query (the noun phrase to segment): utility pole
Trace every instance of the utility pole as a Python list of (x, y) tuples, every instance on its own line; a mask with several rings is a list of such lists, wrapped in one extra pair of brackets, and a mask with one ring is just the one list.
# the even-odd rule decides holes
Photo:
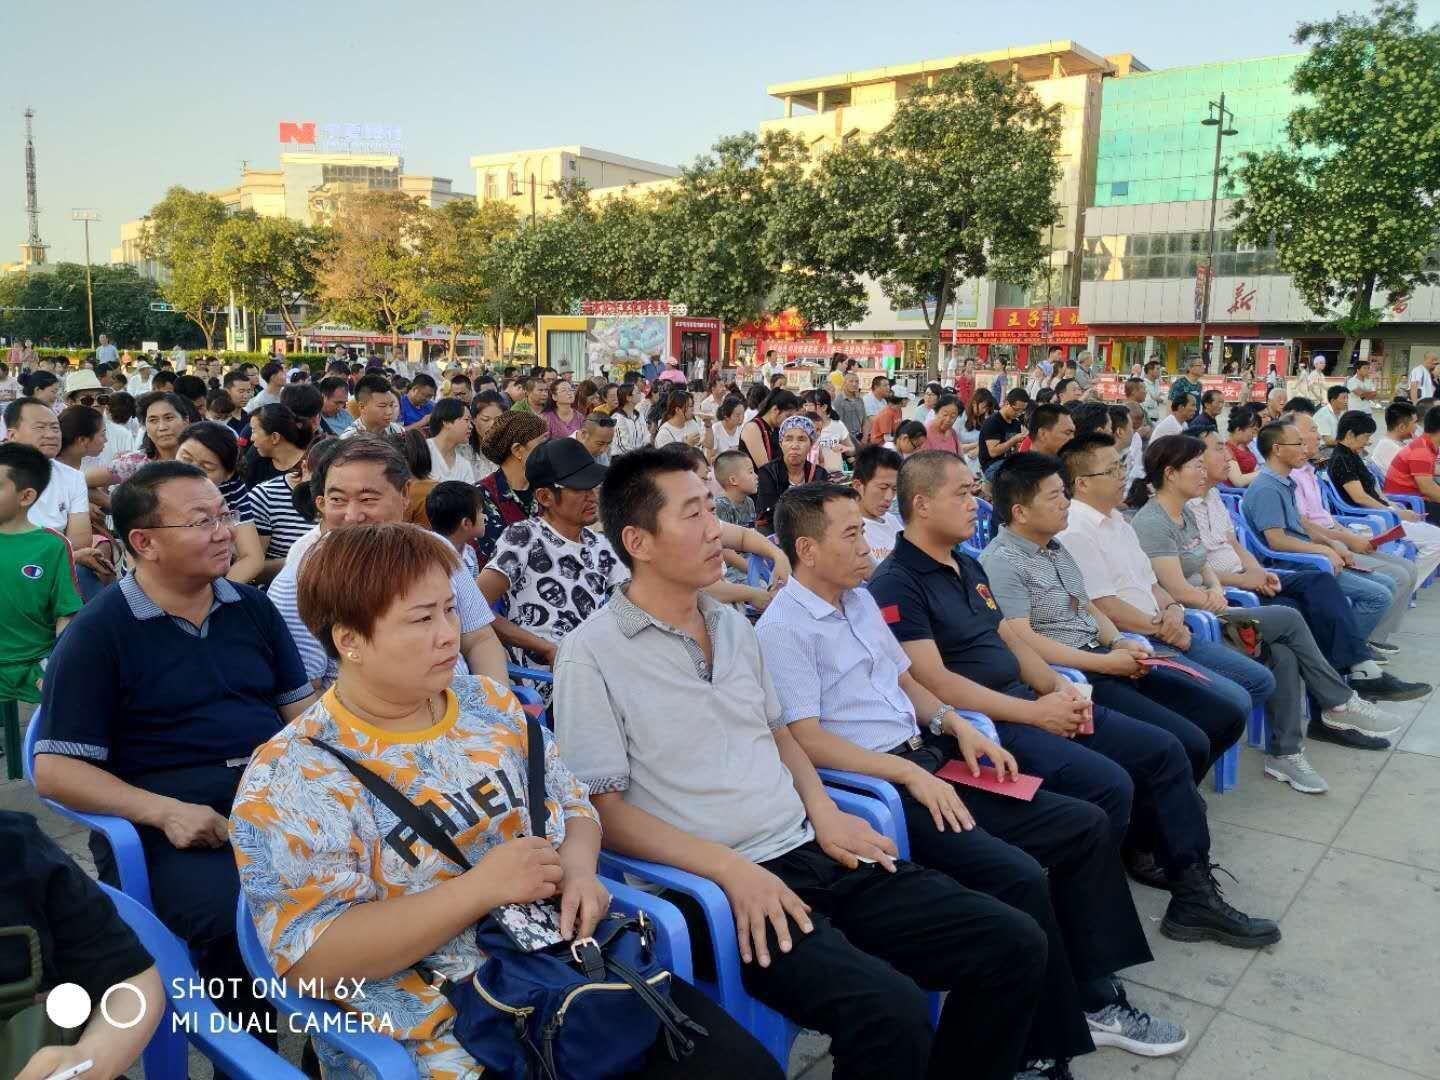
[[(1236, 128), (1226, 126), (1227, 114), (1233, 125), (1234, 115), (1225, 105), (1225, 95), (1222, 91), (1218, 102), (1209, 102), (1210, 114), (1201, 124), (1216, 127), (1216, 135), (1212, 175), (1212, 192), (1210, 200), (1209, 224), (1199, 332), (1199, 345), (1201, 359), (1205, 357), (1205, 341), (1210, 305), (1211, 288), (1213, 279), (1215, 236), (1218, 196), (1218, 184), (1223, 138), (1237, 134)], [(1205, 369), (1210, 370), (1219, 358), (1212, 356)]]
[(90, 347), (93, 352), (95, 348), (95, 336), (93, 306), (93, 290), (91, 272), (90, 233), (90, 222), (100, 220), (99, 211), (87, 208), (77, 208), (72, 210), (72, 219), (84, 222), (86, 258), (85, 262), (87, 301)]

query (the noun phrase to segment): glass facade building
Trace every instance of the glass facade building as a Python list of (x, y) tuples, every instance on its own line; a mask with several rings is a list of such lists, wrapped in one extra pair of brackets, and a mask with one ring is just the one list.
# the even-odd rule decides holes
[[(1304, 58), (1303, 53), (1137, 73), (1104, 80), (1093, 204), (1098, 207), (1210, 199), (1215, 130), (1200, 123), (1209, 115), (1209, 104), (1225, 92), (1227, 108), (1234, 111), (1237, 134), (1224, 139), (1221, 168), (1245, 151), (1259, 152), (1279, 146), (1284, 139), (1286, 118), (1301, 99), (1289, 85), (1291, 75)], [(1227, 194), (1226, 177), (1222, 170), (1221, 195)]]

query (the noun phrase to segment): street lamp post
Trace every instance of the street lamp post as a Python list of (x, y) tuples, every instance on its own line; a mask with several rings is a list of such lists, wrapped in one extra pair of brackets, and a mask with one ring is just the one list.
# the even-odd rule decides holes
[[(1233, 125), (1234, 113), (1225, 106), (1225, 95), (1222, 91), (1218, 102), (1209, 102), (1209, 115), (1202, 121), (1203, 125), (1216, 127), (1216, 136), (1212, 175), (1212, 186), (1204, 279), (1202, 293), (1202, 305), (1199, 328), (1199, 346), (1201, 359), (1205, 354), (1205, 339), (1209, 313), (1211, 289), (1213, 278), (1216, 221), (1218, 197), (1218, 184), (1223, 138), (1237, 134), (1237, 130)], [(1207, 371), (1218, 358), (1212, 357)], [(1225, 126), (1227, 115), (1232, 126)]]
[(91, 351), (95, 349), (95, 335), (93, 311), (93, 292), (91, 272), (90, 237), (89, 229), (91, 221), (100, 221), (100, 215), (97, 210), (85, 208), (74, 208), (72, 212), (72, 220), (82, 221), (84, 225), (86, 258), (85, 262), (88, 318), (90, 345)]

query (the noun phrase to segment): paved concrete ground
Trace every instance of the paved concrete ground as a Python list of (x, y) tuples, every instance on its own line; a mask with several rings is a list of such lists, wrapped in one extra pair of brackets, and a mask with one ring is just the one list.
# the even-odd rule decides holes
[[(1220, 797), (1207, 790), (1215, 858), (1240, 880), (1226, 891), (1240, 909), (1280, 918), (1285, 940), (1260, 952), (1170, 942), (1157, 932), (1165, 901), (1160, 893), (1132, 886), (1157, 960), (1126, 973), (1132, 1002), (1186, 1024), (1192, 1045), (1181, 1055), (1153, 1061), (1107, 1049), (1075, 1063), (1080, 1080), (1127, 1078), (1197, 1080), (1397, 1080), (1424, 1077), (1440, 1080), (1440, 783), (1440, 700), (1423, 700), (1390, 707), (1407, 721), (1392, 751), (1365, 753), (1320, 744), (1309, 747), (1312, 762), (1332, 785), (1327, 796), (1303, 796), (1262, 776), (1259, 752), (1243, 750), (1239, 787)], [(1434, 682), (1440, 673), (1440, 591), (1437, 584), (1410, 614), (1400, 643), (1406, 650), (1390, 667), (1400, 677)], [(2, 783), (0, 807), (37, 813), (51, 835), (93, 873), (83, 830), (43, 810), (23, 783)], [(823, 1039), (807, 1035), (794, 1049), (791, 1073), (806, 1080), (829, 1080), (830, 1066)], [(191, 1076), (208, 1077), (208, 1068), (196, 1063)]]

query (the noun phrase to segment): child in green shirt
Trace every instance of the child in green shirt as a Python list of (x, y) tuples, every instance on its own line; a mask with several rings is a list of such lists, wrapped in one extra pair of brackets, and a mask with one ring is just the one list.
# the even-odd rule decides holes
[(36, 448), (11, 441), (0, 443), (0, 610), (7, 614), (0, 622), (0, 701), (39, 702), (43, 666), (60, 632), (82, 605), (75, 579), (68, 542), (58, 533), (31, 525), (27, 512), (51, 480), (51, 462)]

